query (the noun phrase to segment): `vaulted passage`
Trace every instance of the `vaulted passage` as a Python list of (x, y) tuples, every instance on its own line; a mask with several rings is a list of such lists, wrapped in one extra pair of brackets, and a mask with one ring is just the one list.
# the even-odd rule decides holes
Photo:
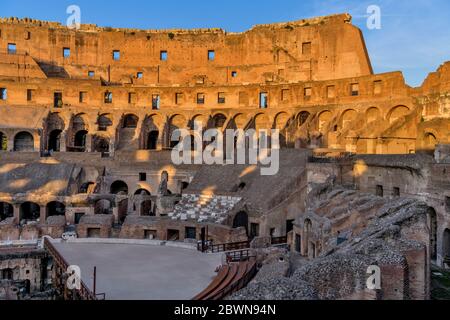
[(31, 202), (26, 202), (20, 205), (20, 220), (33, 221), (37, 221), (40, 217), (40, 207), (38, 204)]
[(118, 180), (120, 181), (116, 181), (111, 185), (110, 189), (110, 193), (113, 194), (128, 195), (128, 186), (125, 182)]
[(11, 204), (3, 202), (0, 202), (0, 221), (2, 221), (8, 218), (10, 218), (14, 216), (13, 207)]
[(66, 208), (66, 207), (63, 203), (55, 201), (47, 204), (46, 211), (47, 209), (47, 217), (56, 216), (65, 216)]
[(154, 130), (154, 131), (149, 132), (148, 136), (147, 145), (147, 150), (156, 150), (158, 145), (159, 131)]
[(56, 129), (51, 132), (49, 136), (48, 149), (50, 151), (59, 152), (60, 150), (61, 139), (61, 135), (62, 131), (58, 129)]
[(88, 132), (85, 130), (80, 130), (75, 134), (74, 143), (74, 147), (76, 152), (85, 152), (86, 150), (86, 141)]
[(26, 132), (20, 132), (15, 136), (14, 141), (14, 151), (23, 152), (30, 152), (34, 151), (34, 139), (32, 135), (30, 133)]
[(238, 213), (237, 213), (233, 221), (233, 228), (235, 228), (244, 227), (248, 235), (248, 216), (247, 212), (243, 211), (242, 211)]

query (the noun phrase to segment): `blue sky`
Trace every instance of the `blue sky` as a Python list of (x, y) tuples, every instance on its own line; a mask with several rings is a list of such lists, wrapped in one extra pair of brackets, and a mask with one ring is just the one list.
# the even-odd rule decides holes
[[(235, 32), (243, 31), (255, 24), (279, 22), (329, 14), (348, 12), (354, 16), (353, 23), (362, 28), (375, 73), (399, 70), (403, 72), (408, 83), (413, 86), (420, 85), (428, 73), (436, 70), (439, 65), (450, 59), (450, 1), (446, 0), (309, 0), (225, 0), (221, 1), (201, 0), (91, 0), (3, 0), (0, 10), (0, 16), (28, 17), (65, 23), (67, 18), (66, 9), (68, 5), (75, 4), (81, 7), (82, 23), (93, 23), (102, 26), (139, 28), (148, 29), (173, 28), (195, 28), (218, 27)], [(382, 18), (382, 30), (369, 30), (366, 26), (368, 5), (377, 5), (381, 8)]]

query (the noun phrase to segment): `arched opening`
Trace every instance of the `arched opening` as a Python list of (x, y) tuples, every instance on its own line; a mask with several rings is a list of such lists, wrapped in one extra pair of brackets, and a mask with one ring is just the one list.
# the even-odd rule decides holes
[(28, 132), (21, 132), (17, 134), (16, 135), (14, 139), (14, 151), (21, 152), (30, 152), (34, 151), (34, 139), (32, 135)]
[(109, 215), (113, 213), (112, 208), (111, 201), (110, 201), (106, 199), (102, 199), (95, 202), (94, 211), (95, 215), (101, 215), (101, 214), (105, 215)]
[(47, 217), (56, 216), (65, 216), (66, 208), (66, 207), (63, 203), (55, 201), (47, 204), (46, 211), (47, 209)]
[(154, 215), (152, 211), (152, 201), (150, 200), (144, 200), (146, 201), (142, 201), (140, 205), (141, 206), (140, 211), (142, 216), (152, 216)]
[(8, 203), (2, 202), (0, 202), (0, 221), (2, 221), (6, 219), (14, 217), (14, 210), (12, 205)]
[(248, 216), (247, 212), (243, 211), (241, 211), (237, 213), (233, 220), (233, 228), (245, 227), (246, 232), (248, 236)]
[(26, 222), (31, 221), (37, 221), (40, 217), (40, 207), (38, 204), (31, 202), (26, 202), (20, 205), (20, 221), (21, 221), (25, 220)]
[(424, 138), (424, 149), (427, 150), (435, 150), (437, 144), (437, 140), (436, 136), (432, 133), (425, 133)]
[(216, 114), (212, 119), (212, 124), (213, 128), (220, 129), (224, 126), (227, 119), (225, 115), (221, 114)]
[(341, 123), (342, 121), (342, 127), (343, 129), (347, 129), (351, 128), (351, 125), (354, 125), (354, 121), (355, 121), (357, 117), (357, 113), (355, 110), (351, 109), (347, 110), (342, 114)]
[(107, 138), (98, 136), (94, 136), (93, 141), (93, 150), (94, 152), (103, 153), (101, 154), (109, 153), (110, 147), (109, 141)]
[(145, 189), (138, 189), (134, 194), (134, 195), (149, 196), (152, 194), (147, 190)]
[(79, 189), (79, 194), (92, 194), (94, 191), (95, 187), (95, 183), (93, 182), (86, 182), (81, 185)]
[(2, 132), (0, 132), (0, 151), (7, 151), (7, 136)]
[(147, 150), (156, 150), (158, 145), (159, 131), (155, 130), (153, 130), (148, 133), (147, 148)]
[(181, 141), (182, 143), (182, 139), (181, 135), (178, 136), (178, 140), (174, 138), (176, 137), (175, 132), (180, 129), (182, 129), (186, 127), (187, 123), (186, 119), (183, 116), (179, 115), (174, 115), (170, 120), (169, 132), (168, 139), (168, 144), (170, 148), (175, 148)]
[(430, 239), (430, 258), (433, 262), (437, 260), (437, 216), (436, 212), (433, 208), (429, 208), (428, 211), (428, 223)]
[(104, 114), (99, 116), (97, 121), (98, 127), (98, 131), (107, 131), (110, 126), (112, 126), (113, 123), (109, 114)]
[(88, 132), (89, 131), (84, 130), (80, 130), (75, 134), (74, 143), (75, 151), (78, 152), (85, 152), (86, 150), (86, 140)]
[(392, 108), (388, 115), (387, 119), (391, 125), (394, 122), (403, 117), (404, 117), (409, 114), (410, 110), (410, 109), (405, 106), (399, 106)]
[(306, 111), (302, 111), (304, 112), (300, 112), (300, 113), (297, 117), (298, 126), (301, 127), (307, 122), (310, 116), (310, 113)]
[(1, 270), (1, 279), (4, 280), (14, 280), (14, 274), (13, 269), (9, 268), (8, 268)]
[(60, 147), (61, 137), (62, 130), (56, 129), (52, 131), (51, 132), (49, 135), (48, 150), (51, 151), (58, 152), (60, 151)]
[(319, 116), (318, 126), (318, 130), (322, 133), (324, 133), (326, 129), (327, 126), (331, 120), (332, 116), (332, 113), (329, 111), (323, 111)]
[(125, 182), (118, 180), (120, 181), (117, 181), (113, 182), (110, 188), (110, 192), (111, 194), (122, 195), (128, 195), (128, 186)]
[(123, 128), (133, 128), (133, 129), (137, 128), (139, 118), (135, 115), (133, 114), (129, 114), (125, 116), (123, 120)]
[(372, 123), (380, 119), (381, 115), (381, 113), (379, 109), (375, 107), (372, 107), (368, 109), (366, 113), (366, 122), (367, 124)]

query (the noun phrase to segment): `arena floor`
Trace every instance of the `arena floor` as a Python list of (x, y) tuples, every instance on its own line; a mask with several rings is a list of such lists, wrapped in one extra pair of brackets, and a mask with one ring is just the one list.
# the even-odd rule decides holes
[(172, 247), (145, 245), (111, 244), (96, 244), (54, 243), (55, 247), (62, 254), (69, 264), (78, 265), (81, 269), (83, 281), (92, 289), (93, 285), (93, 268), (97, 266), (97, 293), (106, 293), (106, 300), (189, 300), (206, 288), (216, 275), (214, 271), (221, 262), (221, 255), (213, 255), (203, 254), (194, 250)]

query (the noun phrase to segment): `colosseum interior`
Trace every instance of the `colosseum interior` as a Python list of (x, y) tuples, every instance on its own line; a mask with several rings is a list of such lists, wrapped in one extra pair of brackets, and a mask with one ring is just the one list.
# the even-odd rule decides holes
[[(69, 233), (77, 236), (69, 241), (141, 241), (189, 245), (205, 253), (227, 251), (227, 262), (218, 269), (218, 277), (227, 277), (230, 290), (205, 289), (196, 299), (281, 299), (369, 299), (388, 300), (450, 298), (450, 290), (439, 285), (436, 275), (449, 277), (450, 256), (450, 61), (431, 72), (420, 87), (407, 86), (402, 71), (374, 74), (361, 30), (352, 24), (348, 13), (276, 24), (258, 25), (243, 33), (230, 33), (220, 29), (169, 30), (142, 30), (107, 28), (85, 24), (77, 31), (56, 23), (30, 19), (0, 18), (0, 280), (0, 299), (51, 299), (72, 294), (58, 288), (63, 275), (55, 243)], [(274, 176), (262, 176), (257, 165), (217, 165), (173, 164), (170, 151), (177, 145), (170, 138), (177, 128), (192, 131), (197, 123), (205, 129), (278, 129), (280, 133), (279, 173)], [(375, 265), (381, 269), (381, 288), (366, 288), (367, 268)], [(79, 298), (97, 299), (86, 287)], [(234, 277), (228, 273), (244, 263), (244, 270)]]

